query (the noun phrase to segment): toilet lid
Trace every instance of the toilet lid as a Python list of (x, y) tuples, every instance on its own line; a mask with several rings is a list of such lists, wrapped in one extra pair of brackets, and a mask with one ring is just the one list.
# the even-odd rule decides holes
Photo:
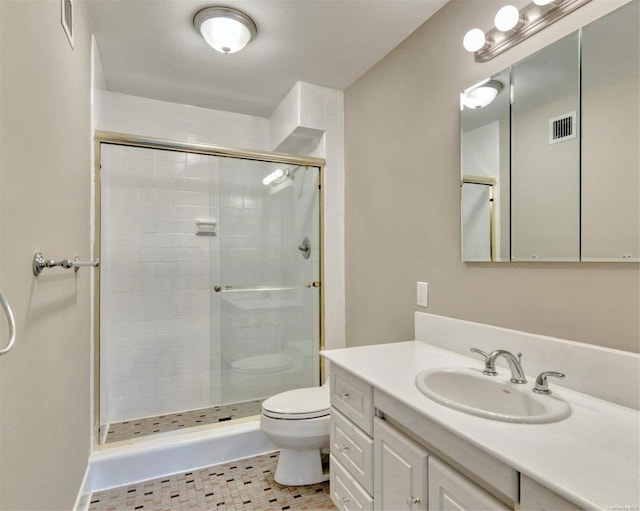
[(325, 386), (299, 389), (284, 392), (276, 395), (266, 400), (262, 404), (262, 411), (268, 417), (284, 419), (305, 419), (321, 417), (329, 414), (330, 401), (329, 394), (329, 388), (326, 384)]

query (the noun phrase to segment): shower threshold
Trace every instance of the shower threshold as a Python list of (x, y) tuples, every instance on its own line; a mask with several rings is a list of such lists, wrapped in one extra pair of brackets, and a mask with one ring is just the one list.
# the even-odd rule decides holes
[(257, 400), (186, 411), (136, 419), (108, 424), (105, 444), (147, 436), (192, 427), (219, 423), (236, 419), (260, 415), (263, 400)]

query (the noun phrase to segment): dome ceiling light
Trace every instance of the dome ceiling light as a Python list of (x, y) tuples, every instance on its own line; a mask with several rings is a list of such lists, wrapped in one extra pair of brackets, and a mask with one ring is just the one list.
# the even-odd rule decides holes
[(196, 14), (193, 20), (194, 27), (211, 47), (220, 52), (226, 54), (238, 52), (243, 48), (256, 36), (257, 30), (256, 24), (249, 16), (242, 12), (228, 7), (215, 6), (202, 9)]
[(501, 82), (494, 80), (489, 80), (473, 86), (466, 90), (461, 95), (461, 101), (464, 106), (471, 109), (479, 109), (491, 104), (503, 87)]

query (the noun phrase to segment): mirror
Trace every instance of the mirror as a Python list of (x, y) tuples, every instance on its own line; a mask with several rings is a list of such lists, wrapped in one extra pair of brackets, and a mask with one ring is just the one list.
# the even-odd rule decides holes
[[(468, 262), (501, 261), (640, 261), (640, 154), (639, 147), (640, 88), (638, 79), (640, 58), (640, 0), (633, 1), (558, 41), (461, 94), (461, 160), (462, 260)], [(503, 86), (493, 93), (486, 86), (497, 83)], [(495, 97), (480, 108), (485, 93)]]
[(511, 150), (512, 160), (511, 191), (511, 218), (512, 234), (511, 261), (578, 261), (580, 246), (580, 178), (579, 117), (579, 40), (576, 32), (547, 47), (521, 62), (514, 65), (511, 73), (513, 89)]
[(582, 150), (582, 261), (601, 261), (640, 260), (640, 155), (639, 144), (640, 92), (639, 83), (640, 49), (639, 31), (640, 19), (640, 2), (634, 1), (587, 26), (582, 31), (582, 113), (583, 117)]
[[(509, 195), (509, 141), (510, 133), (509, 70), (505, 70), (486, 81), (469, 88), (461, 94), (462, 184), (462, 261), (508, 261), (510, 256)], [(496, 95), (491, 102), (482, 106), (489, 98), (485, 99), (483, 94)]]

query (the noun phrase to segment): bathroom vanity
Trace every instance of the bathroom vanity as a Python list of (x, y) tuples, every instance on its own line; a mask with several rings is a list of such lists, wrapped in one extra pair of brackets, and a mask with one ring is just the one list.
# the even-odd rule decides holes
[[(632, 354), (425, 314), (416, 312), (416, 337), (420, 340), (328, 351), (322, 354), (331, 362), (331, 498), (341, 510), (458, 509), (483, 510), (640, 509), (640, 415), (637, 410), (639, 356)], [(548, 382), (553, 393), (570, 403), (570, 416), (555, 422), (537, 424), (498, 421), (472, 415), (440, 404), (421, 393), (415, 383), (416, 376), (426, 369), (483, 367), (483, 358), (466, 352), (471, 346), (489, 350), (500, 348), (523, 353), (522, 363), (529, 380), (525, 387), (532, 389), (538, 372), (553, 369), (568, 373), (564, 387)], [(591, 392), (589, 375), (600, 380), (601, 391)], [(617, 371), (608, 382), (602, 372), (596, 377), (595, 369)], [(610, 395), (620, 394), (620, 388), (629, 389), (618, 402), (611, 402)], [(499, 376), (510, 375), (506, 367), (498, 368)]]

